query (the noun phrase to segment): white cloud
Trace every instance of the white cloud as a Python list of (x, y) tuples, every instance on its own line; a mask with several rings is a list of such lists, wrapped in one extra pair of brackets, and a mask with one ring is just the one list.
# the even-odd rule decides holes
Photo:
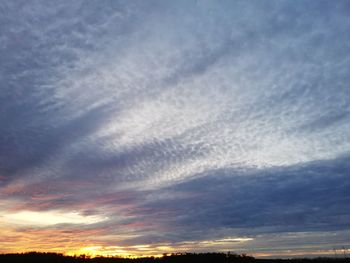
[(94, 215), (84, 216), (77, 212), (57, 211), (21, 211), (14, 213), (7, 213), (2, 216), (2, 221), (6, 224), (26, 226), (46, 226), (60, 224), (81, 224), (83, 225), (88, 224), (92, 224), (104, 221), (109, 218)]

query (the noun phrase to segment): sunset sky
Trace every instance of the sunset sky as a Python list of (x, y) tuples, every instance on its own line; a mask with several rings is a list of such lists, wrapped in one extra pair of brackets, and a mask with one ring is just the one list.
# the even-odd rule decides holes
[(159, 255), (166, 252), (185, 252), (230, 251), (260, 256), (326, 255), (334, 253), (334, 249), (350, 254), (350, 0), (294, 0), (197, 0), (109, 0), (1, 0), (0, 5), (0, 253), (32, 251), (59, 252), (68, 254), (113, 255)]

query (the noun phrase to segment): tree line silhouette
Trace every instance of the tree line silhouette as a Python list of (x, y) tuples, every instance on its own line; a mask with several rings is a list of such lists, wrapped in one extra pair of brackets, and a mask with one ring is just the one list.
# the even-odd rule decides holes
[(251, 263), (309, 263), (341, 263), (350, 262), (350, 258), (315, 258), (311, 259), (307, 258), (293, 259), (258, 259), (244, 254), (240, 255), (232, 253), (184, 253), (165, 255), (159, 258), (152, 257), (134, 258), (110, 257), (104, 257), (100, 256), (91, 258), (85, 255), (75, 256), (67, 256), (57, 253), (50, 253), (28, 252), (29, 253), (0, 254), (0, 262), (3, 263), (75, 263)]

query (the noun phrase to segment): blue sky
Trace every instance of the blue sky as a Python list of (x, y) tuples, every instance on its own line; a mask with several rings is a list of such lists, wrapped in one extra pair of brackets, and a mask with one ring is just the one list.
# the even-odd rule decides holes
[(0, 5), (0, 226), (2, 232), (0, 252), (39, 250), (73, 253), (150, 255), (176, 251), (234, 251), (262, 256), (331, 254), (333, 248), (350, 247), (350, 89), (350, 5), (348, 1), (107, 1), (34, 1), (2, 1)]

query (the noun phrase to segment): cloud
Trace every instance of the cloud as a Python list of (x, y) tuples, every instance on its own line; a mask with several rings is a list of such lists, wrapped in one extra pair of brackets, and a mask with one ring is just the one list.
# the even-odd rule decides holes
[[(137, 209), (133, 214), (138, 221), (151, 225), (155, 225), (163, 230), (148, 238), (141, 235), (141, 242), (146, 243), (158, 238), (167, 240), (169, 242), (180, 242), (188, 240), (199, 240), (208, 239), (230, 233), (243, 236), (252, 236), (261, 234), (316, 231), (314, 232), (331, 231), (339, 231), (348, 229), (349, 210), (346, 205), (349, 198), (347, 191), (350, 182), (347, 177), (349, 157), (325, 162), (313, 162), (306, 165), (260, 170), (245, 171), (223, 170), (215, 170), (195, 179), (160, 190), (148, 195), (146, 201), (141, 204), (142, 209)], [(135, 242), (136, 237), (130, 242)]]
[(5, 220), (5, 224), (12, 224), (17, 225), (15, 224), (33, 225), (37, 225), (41, 226), (61, 224), (67, 223), (70, 224), (90, 224), (99, 222), (105, 220), (105, 219), (92, 216), (82, 216), (77, 213), (60, 213), (55, 211), (51, 212), (38, 212), (24, 211), (19, 213), (7, 214), (1, 218)]
[[(65, 1), (47, 3), (43, 1), (0, 3), (0, 62), (0, 78), (2, 85), (0, 93), (0, 183), (1, 211), (15, 213), (31, 210), (35, 213), (77, 213), (83, 216), (109, 217), (106, 222), (95, 224), (96, 228), (121, 229), (101, 238), (109, 241), (95, 246), (107, 246), (114, 241), (131, 246), (153, 241), (166, 244), (190, 241), (217, 240), (284, 233), (339, 231), (348, 229), (348, 158), (350, 147), (350, 110), (348, 29), (350, 25), (347, 1), (308, 1), (248, 1), (176, 1), (135, 1), (71, 2)], [(131, 235), (121, 239), (120, 234), (130, 231)]]

